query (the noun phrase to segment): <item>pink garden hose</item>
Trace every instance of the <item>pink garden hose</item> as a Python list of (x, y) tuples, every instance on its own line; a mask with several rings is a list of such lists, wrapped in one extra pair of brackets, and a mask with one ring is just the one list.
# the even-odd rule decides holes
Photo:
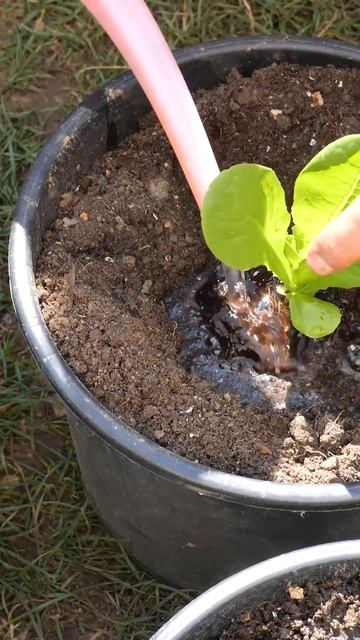
[[(210, 184), (220, 172), (207, 135), (189, 90), (172, 53), (144, 0), (81, 0), (105, 30), (127, 62), (142, 87), (166, 133), (181, 166), (197, 203), (201, 207), (204, 196)], [(233, 291), (236, 284), (241, 277), (238, 271), (222, 265), (229, 291)]]
[(199, 207), (210, 184), (219, 173), (219, 169), (206, 133), (188, 88), (168, 45), (144, 0), (81, 0), (98, 21), (116, 45), (141, 85), (163, 127), (174, 150)]

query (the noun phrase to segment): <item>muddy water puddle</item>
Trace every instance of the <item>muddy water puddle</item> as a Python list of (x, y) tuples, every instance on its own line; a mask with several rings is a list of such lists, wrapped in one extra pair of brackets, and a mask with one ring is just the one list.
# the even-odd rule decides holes
[[(311, 340), (301, 335), (292, 328), (288, 318), (286, 302), (280, 300), (276, 293), (277, 284), (263, 268), (246, 275), (247, 307), (241, 314), (234, 313), (234, 306), (224, 303), (224, 279), (220, 268), (211, 265), (186, 287), (177, 291), (165, 300), (168, 313), (183, 338), (180, 356), (183, 366), (191, 373), (216, 385), (220, 392), (236, 394), (245, 403), (257, 406), (270, 406), (277, 410), (289, 409), (304, 412), (315, 406), (325, 410), (343, 412), (342, 399), (352, 393), (360, 381), (360, 325), (357, 320), (360, 300), (358, 290), (327, 292), (327, 298), (339, 305), (342, 311), (342, 322), (339, 329), (332, 335), (322, 339)], [(353, 414), (359, 410), (358, 402), (346, 407), (347, 412)], [(251, 328), (256, 324), (257, 333)]]

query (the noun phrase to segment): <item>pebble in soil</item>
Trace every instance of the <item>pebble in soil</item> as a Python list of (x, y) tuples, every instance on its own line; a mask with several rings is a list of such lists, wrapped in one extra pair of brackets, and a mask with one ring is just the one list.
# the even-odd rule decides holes
[(165, 300), (169, 315), (182, 336), (181, 360), (187, 371), (211, 382), (223, 393), (234, 393), (244, 402), (259, 406), (269, 406), (277, 410), (287, 409), (305, 412), (315, 405), (331, 411), (342, 410), (332, 392), (327, 389), (326, 378), (317, 375), (325, 360), (341, 375), (343, 385), (353, 386), (360, 380), (360, 326), (356, 321), (356, 309), (359, 302), (358, 291), (332, 291), (327, 297), (340, 305), (343, 315), (341, 328), (333, 335), (323, 339), (311, 340), (302, 336), (291, 327), (286, 302), (276, 294), (277, 283), (264, 268), (253, 270), (239, 286), (247, 292), (240, 292), (238, 298), (242, 303), (228, 305), (224, 293), (224, 280), (220, 268), (212, 265), (197, 277), (189, 286), (177, 291)]

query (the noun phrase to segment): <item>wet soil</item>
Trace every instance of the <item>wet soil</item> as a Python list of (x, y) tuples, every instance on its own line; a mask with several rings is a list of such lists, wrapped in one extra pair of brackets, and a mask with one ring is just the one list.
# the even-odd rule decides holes
[(222, 633), (219, 640), (331, 640), (339, 639), (344, 640), (356, 640), (360, 635), (360, 582), (358, 575), (345, 582), (337, 577), (331, 578), (322, 583), (309, 582), (303, 586), (291, 584), (278, 602), (264, 602), (255, 609), (242, 612), (239, 617), (233, 620), (229, 628)]
[[(275, 375), (258, 371), (252, 354), (225, 354), (217, 343), (218, 337), (198, 304), (193, 306), (194, 290), (216, 272), (202, 239), (198, 211), (163, 132), (151, 114), (139, 124), (139, 131), (122, 142), (119, 148), (100, 159), (89, 174), (79, 179), (71, 192), (62, 195), (57, 221), (46, 233), (37, 267), (37, 287), (43, 314), (58, 348), (80, 379), (107, 408), (149, 438), (191, 460), (237, 474), (286, 482), (350, 482), (360, 479), (360, 402), (357, 391), (360, 335), (359, 312), (360, 299), (356, 291), (334, 293), (343, 310), (344, 323), (332, 337), (305, 345), (305, 359), (299, 358), (303, 367)], [(359, 132), (360, 70), (275, 65), (244, 79), (234, 70), (224, 85), (196, 94), (197, 103), (221, 168), (244, 161), (266, 164), (274, 169), (285, 187), (289, 206), (295, 177), (307, 161), (324, 146), (341, 135)]]

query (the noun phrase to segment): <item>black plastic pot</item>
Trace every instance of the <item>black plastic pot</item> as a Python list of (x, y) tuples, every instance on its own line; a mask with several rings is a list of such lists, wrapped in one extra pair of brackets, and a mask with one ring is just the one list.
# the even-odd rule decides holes
[(360, 571), (360, 539), (311, 547), (290, 553), (268, 560), (236, 574), (213, 587), (194, 600), (177, 614), (154, 635), (150, 640), (216, 640), (220, 634), (241, 611), (253, 608), (265, 601), (276, 602), (290, 584), (302, 585), (309, 581), (322, 581), (331, 576), (337, 576), (347, 580)]
[[(56, 217), (60, 196), (70, 189), (79, 174), (87, 171), (97, 158), (116, 145), (119, 140), (134, 130), (139, 119), (148, 109), (148, 104), (132, 74), (127, 73), (91, 95), (61, 125), (43, 148), (26, 179), (17, 206), (10, 239), (10, 279), (14, 306), (27, 341), (37, 362), (65, 404), (84, 483), (95, 507), (106, 526), (122, 540), (129, 553), (152, 572), (174, 585), (203, 589), (240, 569), (282, 552), (318, 543), (359, 537), (360, 533), (360, 484), (316, 486), (291, 485), (260, 481), (223, 473), (188, 461), (147, 440), (106, 410), (79, 381), (58, 352), (41, 316), (34, 284), (34, 268), (43, 232)], [(305, 64), (360, 66), (360, 51), (355, 47), (318, 40), (253, 37), (216, 42), (183, 50), (177, 57), (191, 90), (213, 86), (222, 81), (234, 65), (248, 75), (256, 68), (283, 61)]]

